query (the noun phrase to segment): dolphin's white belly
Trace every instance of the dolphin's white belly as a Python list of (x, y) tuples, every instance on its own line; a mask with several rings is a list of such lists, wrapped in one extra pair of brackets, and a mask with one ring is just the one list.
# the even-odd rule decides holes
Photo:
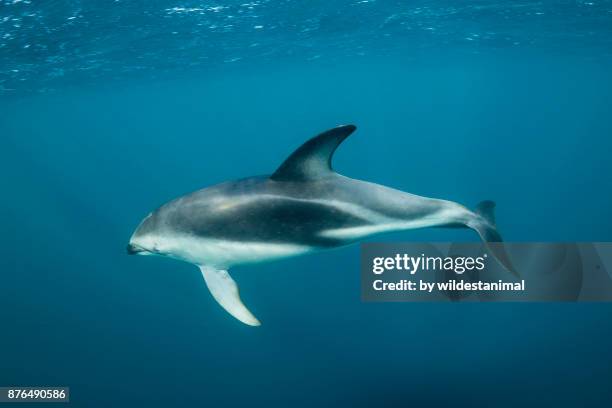
[(234, 241), (188, 236), (183, 237), (177, 236), (165, 240), (170, 247), (170, 256), (198, 265), (207, 265), (226, 268), (237, 265), (270, 261), (299, 255), (314, 251), (313, 247), (286, 243)]

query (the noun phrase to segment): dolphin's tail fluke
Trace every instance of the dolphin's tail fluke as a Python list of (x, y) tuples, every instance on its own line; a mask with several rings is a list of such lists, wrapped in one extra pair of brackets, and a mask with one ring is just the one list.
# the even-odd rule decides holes
[(512, 264), (503, 244), (503, 240), (496, 228), (494, 212), (495, 204), (493, 201), (487, 200), (477, 204), (475, 211), (475, 218), (466, 225), (473, 229), (478, 233), (488, 249), (491, 253), (503, 267), (513, 274), (518, 277), (519, 275)]

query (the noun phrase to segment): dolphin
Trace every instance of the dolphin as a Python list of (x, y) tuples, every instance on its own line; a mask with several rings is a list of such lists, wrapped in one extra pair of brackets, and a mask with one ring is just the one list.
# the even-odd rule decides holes
[[(475, 230), (485, 243), (503, 241), (495, 226), (492, 201), (482, 201), (473, 212), (455, 202), (418, 196), (373, 183), (349, 178), (339, 174), (332, 169), (332, 157), (338, 146), (357, 129), (354, 125), (345, 125), (328, 130), (307, 141), (290, 155), (273, 174), (246, 178), (214, 185), (170, 201), (148, 215), (140, 224), (131, 237), (127, 249), (129, 254), (166, 256), (197, 265), (214, 299), (230, 314), (247, 325), (258, 326), (260, 322), (241, 301), (237, 285), (228, 272), (232, 266), (275, 260), (347, 245), (378, 233), (428, 227), (466, 227)], [(490, 245), (490, 249), (501, 264), (510, 271), (514, 271), (506, 253), (497, 246)]]

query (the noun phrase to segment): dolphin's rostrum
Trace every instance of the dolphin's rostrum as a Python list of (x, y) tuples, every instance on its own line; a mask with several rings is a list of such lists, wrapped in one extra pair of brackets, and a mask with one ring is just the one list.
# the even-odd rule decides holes
[[(309, 140), (290, 155), (272, 175), (247, 178), (223, 183), (197, 191), (169, 202), (147, 216), (132, 235), (127, 249), (129, 254), (157, 254), (171, 257), (198, 265), (213, 296), (227, 311), (243, 323), (254, 326), (261, 324), (241, 302), (237, 285), (228, 273), (228, 269), (236, 265), (280, 259), (323, 249), (346, 245), (377, 233), (427, 227), (467, 227), (476, 230), (484, 242), (500, 242), (501, 238), (494, 226), (493, 201), (483, 201), (473, 212), (461, 205), (450, 201), (421, 197), (372, 183), (348, 178), (333, 171), (331, 163), (335, 150), (357, 127), (346, 124), (327, 131)], [(494, 255), (508, 270), (514, 271), (505, 253), (496, 245)]]

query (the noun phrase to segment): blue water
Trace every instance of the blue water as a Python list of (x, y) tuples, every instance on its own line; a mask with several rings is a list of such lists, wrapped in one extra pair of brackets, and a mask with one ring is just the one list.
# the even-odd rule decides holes
[[(127, 257), (124, 248), (134, 228), (148, 212), (174, 197), (225, 180), (272, 172), (291, 151), (310, 136), (341, 123), (355, 123), (359, 130), (340, 147), (333, 164), (339, 172), (422, 195), (445, 198), (471, 206), (484, 199), (496, 200), (498, 226), (507, 241), (612, 241), (612, 138), (612, 1), (460, 1), (255, 1), (251, 2), (99, 1), (34, 1), (4, 0), (0, 2), (0, 232), (0, 385), (70, 385), (72, 406), (222, 407), (405, 406), (507, 407), (524, 406), (610, 406), (612, 402), (612, 304), (375, 304), (361, 302), (357, 246), (277, 262), (233, 269), (245, 303), (264, 324), (259, 328), (246, 327), (226, 314), (212, 299), (197, 268), (164, 258)], [(476, 240), (471, 231), (434, 229), (382, 236), (373, 240)]]

